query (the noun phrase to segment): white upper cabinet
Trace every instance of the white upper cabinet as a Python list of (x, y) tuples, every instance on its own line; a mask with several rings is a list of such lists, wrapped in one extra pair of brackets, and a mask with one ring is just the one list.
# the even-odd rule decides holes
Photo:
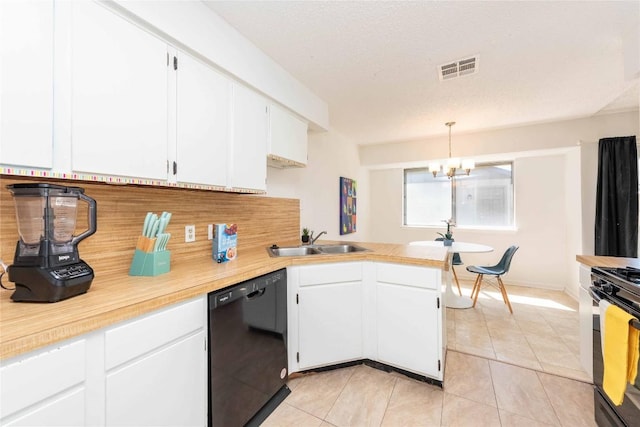
[(275, 104), (271, 104), (269, 114), (269, 166), (281, 168), (288, 167), (300, 167), (306, 165), (307, 161), (307, 124), (290, 113)]
[(53, 30), (54, 8), (53, 1), (0, 1), (0, 164), (39, 168), (51, 168), (53, 160)]
[[(136, 178), (155, 182), (230, 188), (236, 191), (265, 191), (268, 143), (270, 132), (267, 100), (254, 91), (219, 72), (212, 63), (190, 46), (181, 46), (181, 51), (169, 44), (162, 33), (140, 21), (132, 21), (113, 8), (112, 2), (76, 1), (72, 2), (0, 0), (0, 94), (0, 166), (50, 169), (60, 172)], [(298, 162), (306, 158), (298, 144), (291, 145), (290, 141), (306, 138), (306, 124), (285, 111), (274, 107), (271, 136), (276, 155)]]
[(184, 53), (178, 53), (176, 80), (176, 149), (175, 154), (177, 165), (177, 181), (217, 186), (227, 186), (227, 167), (230, 138), (231, 80), (226, 78), (204, 63)]
[(168, 92), (167, 88), (168, 56), (166, 43), (95, 2), (73, 2), (72, 31), (72, 80), (71, 110), (72, 166), (73, 171), (163, 180), (167, 179), (167, 128)]
[(268, 117), (266, 100), (254, 92), (238, 84), (233, 84), (233, 129), (231, 149), (230, 174), (229, 182), (231, 187), (258, 190), (266, 190), (267, 146), (267, 139)]

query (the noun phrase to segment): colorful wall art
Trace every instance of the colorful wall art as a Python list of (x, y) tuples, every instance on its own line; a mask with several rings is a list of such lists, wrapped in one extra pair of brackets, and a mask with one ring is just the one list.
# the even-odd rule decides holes
[(356, 181), (345, 177), (340, 177), (340, 234), (342, 235), (356, 232), (356, 226), (357, 210), (356, 206), (357, 194), (357, 186)]

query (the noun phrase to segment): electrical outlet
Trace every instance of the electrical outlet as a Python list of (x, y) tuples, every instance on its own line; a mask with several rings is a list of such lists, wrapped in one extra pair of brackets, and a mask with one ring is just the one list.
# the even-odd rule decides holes
[(213, 238), (213, 224), (208, 224), (208, 240), (212, 240)]
[(185, 242), (193, 242), (196, 240), (195, 231), (195, 225), (186, 225), (185, 228)]

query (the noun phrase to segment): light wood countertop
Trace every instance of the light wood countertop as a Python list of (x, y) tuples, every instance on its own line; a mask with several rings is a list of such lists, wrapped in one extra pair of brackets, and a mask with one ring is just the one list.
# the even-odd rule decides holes
[(640, 259), (636, 258), (630, 258), (606, 256), (582, 255), (577, 255), (576, 260), (580, 263), (590, 267), (606, 267), (623, 268), (629, 266), (637, 268), (640, 268)]
[[(107, 271), (95, 271), (95, 278), (89, 290), (86, 294), (55, 303), (15, 303), (9, 299), (12, 292), (6, 291), (0, 292), (0, 361), (5, 359), (92, 331), (192, 298), (292, 265), (370, 260), (448, 269), (446, 249), (393, 244), (371, 243), (355, 243), (371, 251), (334, 255), (318, 255), (303, 257), (270, 257), (265, 247), (244, 250), (240, 249), (236, 260), (227, 263), (219, 264), (212, 260), (209, 251), (186, 262), (173, 263), (169, 273), (154, 277), (133, 277), (122, 273), (111, 274)], [(323, 241), (320, 243), (348, 243)], [(122, 261), (128, 263), (132, 260), (128, 258)]]

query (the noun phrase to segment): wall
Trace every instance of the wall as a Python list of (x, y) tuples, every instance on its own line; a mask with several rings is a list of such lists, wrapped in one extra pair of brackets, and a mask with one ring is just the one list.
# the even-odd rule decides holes
[[(463, 261), (467, 264), (493, 264), (508, 246), (515, 243), (521, 247), (514, 258), (511, 273), (505, 278), (507, 283), (567, 290), (569, 294), (577, 296), (577, 266), (574, 256), (579, 253), (592, 254), (595, 207), (595, 184), (597, 176), (597, 141), (603, 137), (639, 134), (638, 111), (633, 111), (584, 119), (453, 136), (454, 154), (470, 155), (479, 160), (500, 159), (513, 159), (516, 195), (516, 231), (491, 231), (454, 229), (454, 237), (459, 240), (489, 244), (496, 249), (493, 254), (464, 254)], [(372, 218), (370, 234), (373, 240), (404, 243), (416, 240), (433, 240), (440, 229), (428, 228), (410, 228), (402, 226), (403, 167), (423, 165), (441, 149), (446, 150), (446, 139), (360, 147), (362, 165), (370, 168), (370, 209)], [(473, 278), (462, 268), (457, 270), (462, 277)], [(533, 150), (537, 146), (546, 150)]]
[[(498, 157), (508, 157), (510, 153), (571, 148), (577, 146), (582, 142), (595, 142), (604, 137), (628, 135), (637, 135), (639, 127), (638, 121), (639, 115), (637, 110), (622, 113), (601, 115), (590, 118), (570, 120), (472, 133), (457, 133), (454, 126), (452, 137), (452, 150), (454, 156), (462, 157), (467, 156), (482, 160), (483, 157), (490, 159)], [(426, 164), (426, 160), (442, 159), (446, 158), (448, 148), (447, 137), (443, 128), (443, 135), (439, 137), (414, 141), (401, 142), (394, 144), (379, 144), (360, 147), (360, 155), (362, 166), (376, 168), (421, 163)]]
[[(159, 213), (165, 210), (173, 214), (167, 231), (173, 235), (167, 247), (172, 252), (172, 264), (193, 258), (211, 257), (211, 241), (207, 240), (207, 223), (238, 223), (238, 258), (245, 249), (270, 245), (276, 242), (298, 239), (299, 219), (299, 201), (292, 199), (273, 198), (239, 194), (171, 188), (147, 187), (130, 185), (120, 186), (86, 182), (45, 180), (36, 181), (26, 178), (0, 175), (0, 257), (7, 265), (12, 263), (18, 235), (12, 197), (6, 189), (7, 184), (27, 182), (44, 182), (85, 188), (85, 194), (97, 200), (97, 232), (79, 244), (80, 256), (93, 267), (98, 275), (101, 269), (128, 272), (136, 243), (147, 211)], [(196, 242), (184, 243), (184, 227), (189, 224), (196, 225)], [(79, 212), (77, 231), (86, 230), (86, 212)]]
[[(268, 196), (279, 197), (288, 197), (300, 199), (300, 224), (318, 232), (327, 230), (327, 239), (337, 240), (370, 241), (369, 235), (371, 215), (369, 208), (369, 175), (367, 169), (361, 168), (357, 146), (331, 129), (329, 132), (309, 134), (307, 167), (298, 169), (282, 169), (268, 168), (267, 188)], [(340, 237), (339, 230), (339, 180), (341, 176), (357, 180), (359, 192), (357, 198), (358, 217), (357, 232)]]
[[(578, 298), (579, 278), (578, 269), (571, 266), (575, 266), (575, 254), (584, 254), (583, 245), (583, 221), (590, 223), (594, 220), (594, 216), (583, 219), (582, 213), (583, 199), (581, 188), (582, 183), (581, 156), (582, 147), (577, 147), (567, 152), (565, 157), (564, 174), (564, 224), (566, 224), (566, 234), (567, 246), (564, 256), (564, 264), (569, 267), (565, 284), (565, 291), (577, 299)], [(593, 241), (593, 232), (591, 235)], [(596, 144), (589, 144), (593, 146)]]

